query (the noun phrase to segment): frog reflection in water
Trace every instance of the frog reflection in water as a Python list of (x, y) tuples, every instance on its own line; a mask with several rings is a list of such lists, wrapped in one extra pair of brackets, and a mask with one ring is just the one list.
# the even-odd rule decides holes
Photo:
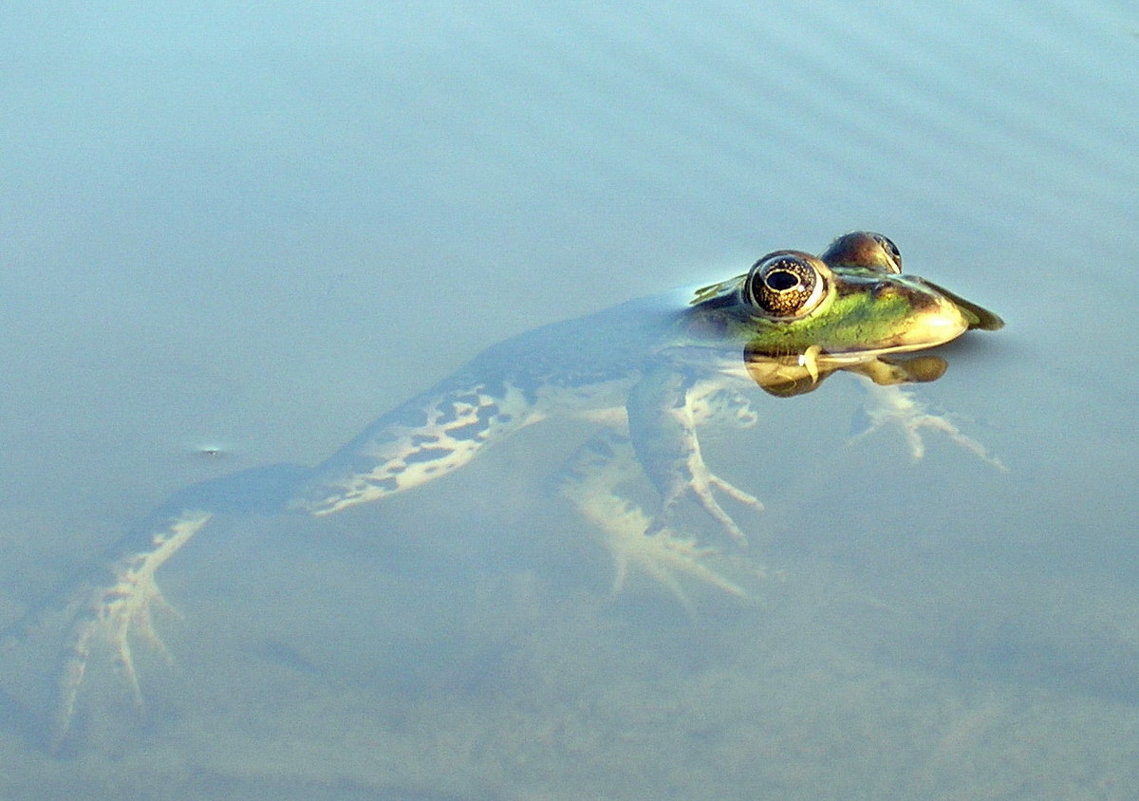
[[(684, 601), (681, 580), (703, 582), (736, 596), (745, 592), (707, 561), (712, 549), (676, 530), (675, 512), (686, 499), (706, 511), (725, 534), (723, 546), (743, 547), (747, 538), (721, 501), (760, 511), (760, 501), (711, 472), (702, 458), (696, 426), (711, 417), (729, 417), (746, 424), (755, 420), (739, 391), (750, 379), (774, 395), (788, 396), (812, 390), (839, 369), (864, 375), (881, 391), (872, 395), (871, 421), (899, 423), (920, 457), (922, 426), (940, 430), (987, 460), (984, 450), (946, 420), (926, 412), (896, 384), (938, 378), (945, 363), (932, 355), (903, 360), (900, 354), (944, 344), (970, 329), (996, 330), (1003, 324), (997, 316), (926, 280), (901, 274), (901, 256), (892, 242), (881, 235), (859, 232), (838, 238), (821, 257), (787, 249), (765, 255), (744, 275), (707, 287), (627, 303), (585, 318), (549, 325), (491, 347), (450, 377), (381, 417), (315, 469), (280, 464), (198, 484), (173, 496), (107, 551), (89, 573), (28, 614), (13, 629), (25, 629), (49, 608), (66, 607), (71, 618), (60, 677), (60, 702), (53, 731), (57, 746), (68, 733), (87, 671), (109, 655), (123, 673), (140, 705), (142, 700), (130, 650), (132, 634), (161, 647), (151, 623), (151, 607), (162, 603), (154, 572), (218, 513), (300, 513), (319, 517), (416, 487), (465, 465), (485, 447), (545, 418), (574, 415), (598, 420), (602, 429), (577, 450), (564, 472), (561, 490), (589, 522), (615, 562), (617, 588), (631, 569), (646, 572)], [(641, 472), (660, 493), (660, 506), (650, 513), (620, 495), (617, 487)]]

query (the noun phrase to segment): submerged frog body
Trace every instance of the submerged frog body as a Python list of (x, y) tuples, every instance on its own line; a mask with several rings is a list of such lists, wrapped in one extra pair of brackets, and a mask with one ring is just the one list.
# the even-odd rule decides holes
[[(935, 426), (985, 457), (982, 449), (941, 418), (926, 414), (894, 384), (937, 377), (945, 364), (934, 356), (903, 361), (896, 355), (944, 344), (972, 328), (995, 329), (1002, 323), (995, 315), (923, 279), (902, 275), (899, 250), (882, 235), (857, 232), (837, 239), (821, 257), (790, 249), (767, 254), (745, 274), (712, 286), (631, 302), (582, 319), (552, 324), (491, 347), (447, 379), (382, 416), (315, 469), (279, 464), (199, 484), (173, 496), (109, 550), (82, 581), (66, 588), (53, 600), (73, 615), (60, 678), (61, 700), (53, 734), (58, 744), (67, 734), (86, 672), (97, 654), (111, 653), (142, 704), (130, 648), (132, 632), (159, 644), (151, 624), (150, 605), (162, 603), (154, 572), (218, 513), (297, 513), (322, 516), (413, 488), (463, 466), (490, 444), (543, 419), (569, 415), (589, 417), (604, 425), (571, 458), (561, 483), (563, 493), (590, 522), (615, 561), (618, 587), (629, 569), (645, 571), (684, 600), (679, 578), (703, 581), (737, 596), (744, 591), (706, 563), (708, 549), (674, 529), (675, 512), (685, 499), (695, 501), (738, 547), (747, 543), (745, 533), (720, 502), (722, 498), (759, 511), (760, 501), (711, 472), (702, 458), (696, 426), (707, 418), (725, 414), (749, 422), (750, 410), (737, 389), (753, 381), (777, 396), (808, 392), (837, 369), (861, 373), (891, 395), (880, 395), (876, 421), (895, 420), (903, 425), (917, 454), (920, 426)], [(639, 469), (660, 493), (660, 506), (650, 512), (622, 497), (616, 488)], [(17, 628), (25, 628), (49, 606), (31, 611)]]

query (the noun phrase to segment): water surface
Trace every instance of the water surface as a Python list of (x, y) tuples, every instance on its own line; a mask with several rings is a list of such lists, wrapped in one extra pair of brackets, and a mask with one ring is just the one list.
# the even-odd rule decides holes
[(935, 434), (916, 464), (896, 431), (849, 442), (861, 390), (841, 376), (796, 402), (756, 396), (759, 428), (706, 441), (708, 462), (768, 503), (762, 518), (740, 516), (769, 570), (747, 605), (692, 588), (695, 618), (649, 581), (610, 597), (611, 568), (547, 479), (589, 428), (566, 425), (528, 432), (443, 483), (326, 521), (226, 521), (164, 568), (159, 580), (184, 617), (157, 621), (177, 666), (137, 644), (149, 714), (138, 720), (112, 673), (96, 687), (107, 701), (87, 715), (84, 746), (62, 760), (41, 750), (58, 630), (3, 648), (0, 788), (7, 797), (270, 798), (1124, 798), (1136, 782), (1139, 641), (1135, 531), (1135, 286), (1139, 16), (1124, 3), (889, 3), (867, 10), (825, 0), (796, 7), (750, 3), (553, 4), (529, 10), (512, 3), (167, 4), (13, 4), (5, 14), (0, 151), (3, 335), (0, 611), (10, 621), (178, 487), (244, 467), (283, 460), (314, 465), (378, 415), (508, 335), (680, 285), (727, 277), (774, 247), (820, 250), (838, 232), (879, 229), (900, 243), (907, 267), (1001, 313), (1009, 327), (948, 349), (950, 373), (918, 394), (932, 409), (947, 410), (1009, 468), (1001, 473)]

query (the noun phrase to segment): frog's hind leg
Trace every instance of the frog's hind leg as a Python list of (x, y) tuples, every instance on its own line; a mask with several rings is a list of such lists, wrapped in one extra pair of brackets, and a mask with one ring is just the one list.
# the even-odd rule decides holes
[(149, 544), (123, 551), (118, 558), (106, 559), (101, 569), (79, 590), (72, 593), (72, 619), (60, 660), (58, 695), (59, 699), (51, 734), (53, 750), (58, 750), (66, 738), (76, 713), (79, 695), (94, 653), (101, 650), (109, 652), (118, 671), (128, 683), (136, 708), (143, 708), (143, 697), (133, 659), (131, 639), (135, 634), (172, 662), (172, 657), (154, 628), (152, 613), (155, 608), (170, 610), (154, 578), (155, 571), (205, 525), (213, 515), (201, 509), (187, 509), (151, 531)]
[(693, 539), (680, 537), (671, 528), (661, 527), (648, 534), (652, 519), (639, 506), (617, 493), (619, 485), (638, 476), (641, 471), (628, 437), (609, 429), (601, 431), (579, 448), (571, 458), (560, 484), (561, 491), (584, 517), (595, 526), (600, 542), (613, 557), (615, 572), (613, 587), (615, 592), (620, 591), (630, 570), (638, 570), (664, 585), (691, 614), (692, 606), (679, 580), (682, 575), (695, 579), (738, 598), (748, 598), (748, 592), (706, 564), (707, 559), (717, 553), (713, 548), (699, 546)]
[(473, 459), (483, 448), (543, 418), (534, 408), (535, 398), (506, 382), (489, 385), (459, 376), (386, 414), (310, 473), (287, 504), (291, 510), (319, 517), (333, 514), (355, 505), (372, 502), (417, 487), (455, 471)]
[(50, 735), (52, 751), (58, 751), (67, 739), (78, 709), (80, 695), (90, 670), (107, 655), (127, 684), (137, 708), (144, 705), (132, 651), (132, 639), (139, 639), (170, 658), (153, 625), (153, 609), (169, 609), (155, 579), (155, 572), (209, 522), (217, 513), (279, 511), (303, 469), (281, 464), (268, 468), (260, 468), (196, 485), (172, 497), (139, 526), (109, 547), (92, 566), (27, 612), (5, 635), (25, 635), (52, 612), (63, 610), (67, 628), (58, 674), (58, 701)]

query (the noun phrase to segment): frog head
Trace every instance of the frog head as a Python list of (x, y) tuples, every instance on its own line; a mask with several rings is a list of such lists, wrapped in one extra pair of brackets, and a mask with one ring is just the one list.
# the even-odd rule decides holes
[(997, 315), (923, 278), (902, 274), (900, 253), (892, 241), (877, 233), (855, 232), (836, 239), (820, 258), (797, 250), (777, 250), (760, 258), (746, 275), (699, 291), (693, 303), (694, 317), (704, 329), (718, 329), (721, 337), (743, 343), (747, 372), (769, 392), (775, 386), (795, 388), (793, 394), (813, 389), (824, 376), (841, 369), (863, 373), (879, 383), (932, 380), (944, 372), (944, 360), (934, 356), (903, 363), (896, 355), (930, 348), (949, 342), (970, 329), (996, 330), (1004, 324)]

